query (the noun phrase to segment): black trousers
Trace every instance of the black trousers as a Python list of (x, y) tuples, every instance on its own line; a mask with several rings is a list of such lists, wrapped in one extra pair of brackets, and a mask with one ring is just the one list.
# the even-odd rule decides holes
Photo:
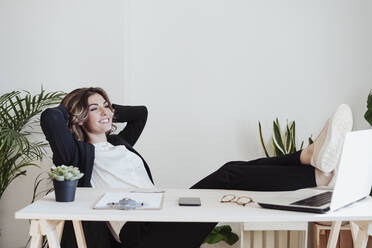
[[(194, 189), (224, 189), (239, 190), (262, 191), (280, 191), (293, 190), (316, 186), (314, 166), (300, 164), (300, 155), (301, 151), (293, 154), (280, 157), (269, 158), (265, 158), (249, 161), (235, 161), (229, 162), (213, 173), (203, 179), (190, 188)], [(112, 247), (133, 248), (146, 248), (153, 247), (166, 248), (170, 247), (189, 248), (195, 248), (200, 247), (205, 238), (211, 231), (217, 223), (194, 223), (166, 222), (127, 222), (122, 229), (120, 233), (120, 237), (122, 244), (115, 243)]]

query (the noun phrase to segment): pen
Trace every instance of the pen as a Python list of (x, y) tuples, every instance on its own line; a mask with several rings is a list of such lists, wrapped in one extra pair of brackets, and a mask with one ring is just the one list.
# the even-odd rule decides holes
[(133, 190), (129, 192), (132, 193), (163, 193), (166, 191), (162, 190), (147, 191), (145, 190)]
[(107, 206), (114, 208), (120, 209), (123, 210), (129, 210), (138, 208), (144, 206), (144, 203), (142, 202), (137, 202), (133, 200), (129, 199), (127, 199), (123, 201), (125, 202), (120, 202), (124, 200), (122, 200), (118, 202), (111, 202), (107, 203)]

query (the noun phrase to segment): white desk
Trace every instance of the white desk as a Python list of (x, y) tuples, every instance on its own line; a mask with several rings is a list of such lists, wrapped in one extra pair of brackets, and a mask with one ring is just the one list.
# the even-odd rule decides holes
[[(277, 193), (270, 192), (229, 191), (225, 190), (197, 190), (167, 189), (164, 197), (163, 208), (159, 210), (137, 210), (133, 211), (113, 210), (96, 210), (92, 208), (97, 200), (104, 194), (104, 190), (88, 188), (77, 188), (75, 202), (63, 203), (55, 202), (54, 192), (15, 213), (15, 219), (31, 219), (30, 235), (32, 236), (32, 248), (39, 247), (42, 235), (47, 235), (50, 248), (59, 248), (59, 232), (64, 220), (72, 220), (74, 225), (78, 243), (80, 248), (86, 247), (81, 225), (81, 221), (151, 221), (184, 222), (235, 222), (239, 223), (250, 222), (297, 222), (330, 221), (334, 222), (329, 242), (328, 247), (336, 246), (341, 221), (352, 221), (356, 226), (354, 233), (356, 247), (365, 247), (368, 239), (368, 234), (372, 220), (372, 199), (370, 198), (354, 204), (333, 213), (321, 214), (316, 214), (284, 211), (263, 209), (254, 205), (244, 207), (231, 203), (219, 203), (220, 198), (225, 194), (230, 193), (240, 196), (250, 196), (258, 200)], [(180, 196), (186, 197), (191, 196), (201, 197), (202, 207), (179, 207), (177, 201)], [(124, 191), (111, 189), (105, 191)]]

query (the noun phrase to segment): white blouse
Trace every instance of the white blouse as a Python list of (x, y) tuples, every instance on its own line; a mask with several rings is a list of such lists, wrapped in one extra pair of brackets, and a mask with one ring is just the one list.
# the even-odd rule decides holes
[[(155, 188), (151, 181), (144, 166), (142, 159), (136, 154), (130, 151), (123, 145), (114, 146), (108, 142), (102, 142), (93, 144), (95, 147), (95, 156), (93, 169), (91, 179), (91, 183), (92, 187), (97, 188)], [(110, 221), (108, 225), (113, 235), (118, 242), (120, 242), (119, 233), (125, 222), (119, 221)]]
[(147, 173), (142, 160), (139, 156), (129, 150), (123, 145), (114, 146), (107, 142), (95, 143), (95, 157), (91, 180), (92, 187), (101, 188), (152, 188), (154, 187)]

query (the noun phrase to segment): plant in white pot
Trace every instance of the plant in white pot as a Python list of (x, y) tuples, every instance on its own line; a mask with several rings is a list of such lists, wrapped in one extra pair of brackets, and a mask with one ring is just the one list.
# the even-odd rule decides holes
[(48, 173), (53, 182), (55, 193), (55, 197), (57, 202), (69, 202), (74, 201), (76, 189), (78, 181), (84, 174), (80, 172), (78, 168), (73, 166), (68, 166), (63, 165), (59, 166), (52, 166), (51, 171)]

